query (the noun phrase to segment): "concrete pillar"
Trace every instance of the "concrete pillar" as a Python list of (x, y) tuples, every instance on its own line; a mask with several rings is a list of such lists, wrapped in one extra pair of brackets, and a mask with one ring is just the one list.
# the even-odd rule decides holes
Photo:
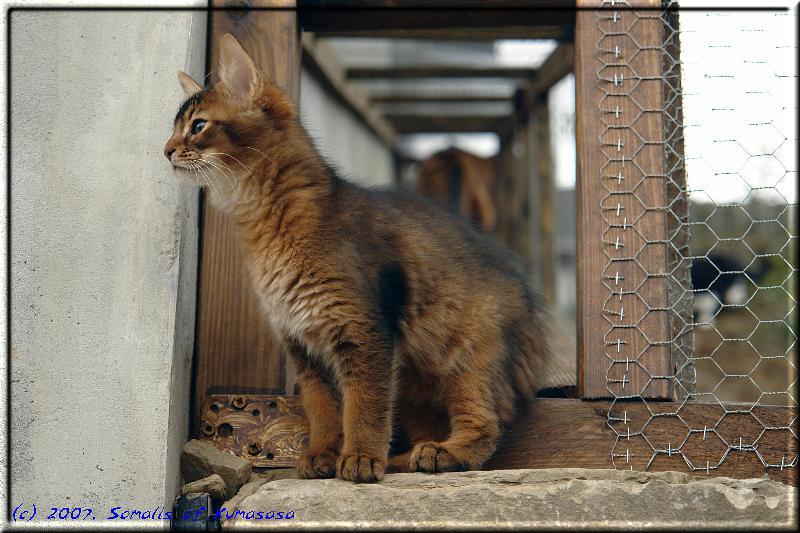
[(205, 13), (189, 11), (15, 11), (11, 17), (11, 274), (11, 497), (13, 502), (37, 503), (40, 517), (49, 506), (72, 505), (93, 508), (99, 522), (114, 505), (143, 510), (169, 506), (179, 485), (178, 457), (188, 428), (190, 370), (193, 340), (197, 254), (197, 191), (178, 182), (161, 151), (182, 96), (175, 72), (182, 68), (198, 79), (203, 79), (205, 50)]

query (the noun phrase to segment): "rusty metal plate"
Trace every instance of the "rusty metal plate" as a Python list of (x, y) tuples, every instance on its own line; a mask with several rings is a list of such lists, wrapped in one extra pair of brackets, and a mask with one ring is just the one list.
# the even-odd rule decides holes
[(308, 423), (304, 415), (298, 396), (272, 395), (211, 394), (203, 404), (199, 439), (212, 442), (218, 449), (230, 451), (252, 463), (256, 467), (293, 467), (295, 460), (306, 446), (308, 439)]

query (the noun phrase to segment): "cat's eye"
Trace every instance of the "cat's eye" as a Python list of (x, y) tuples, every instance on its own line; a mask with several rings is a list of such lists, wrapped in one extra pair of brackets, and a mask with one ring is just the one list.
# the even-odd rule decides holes
[(195, 135), (202, 131), (205, 126), (207, 122), (206, 120), (198, 119), (192, 123), (191, 129), (190, 131), (192, 135)]

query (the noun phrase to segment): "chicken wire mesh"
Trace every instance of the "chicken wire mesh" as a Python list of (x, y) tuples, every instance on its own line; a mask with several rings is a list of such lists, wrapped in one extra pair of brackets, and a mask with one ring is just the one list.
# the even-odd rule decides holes
[(633, 11), (629, 2), (604, 0), (595, 17), (599, 29), (597, 82), (602, 94), (598, 112), (604, 127), (599, 141), (604, 157), (602, 215), (607, 226), (602, 240), (606, 259), (603, 282), (608, 294), (604, 304), (607, 388), (613, 399), (607, 420), (616, 437), (611, 456), (615, 468), (645, 470), (660, 462), (682, 461), (690, 469), (710, 473), (730, 462), (756, 461), (768, 470), (797, 467), (796, 241), (797, 237), (795, 45), (792, 14), (785, 12), (678, 12), (676, 2), (665, 2), (664, 9)]

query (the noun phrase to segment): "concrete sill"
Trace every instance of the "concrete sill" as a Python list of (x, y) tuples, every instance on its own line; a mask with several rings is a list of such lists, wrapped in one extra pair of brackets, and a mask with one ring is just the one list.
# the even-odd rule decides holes
[[(797, 489), (768, 479), (737, 480), (723, 477), (703, 479), (676, 472), (647, 473), (610, 470), (571, 469), (546, 469), (542, 470), (504, 470), (430, 475), (417, 473), (388, 475), (380, 484), (355, 484), (339, 480), (307, 480), (285, 479), (267, 483), (239, 504), (240, 517), (222, 523), (225, 527), (358, 528), (473, 529), (612, 528), (732, 528), (739, 529), (782, 528), (793, 529), (797, 522)], [(254, 513), (270, 511), (295, 512), (291, 520), (257, 520)]]

